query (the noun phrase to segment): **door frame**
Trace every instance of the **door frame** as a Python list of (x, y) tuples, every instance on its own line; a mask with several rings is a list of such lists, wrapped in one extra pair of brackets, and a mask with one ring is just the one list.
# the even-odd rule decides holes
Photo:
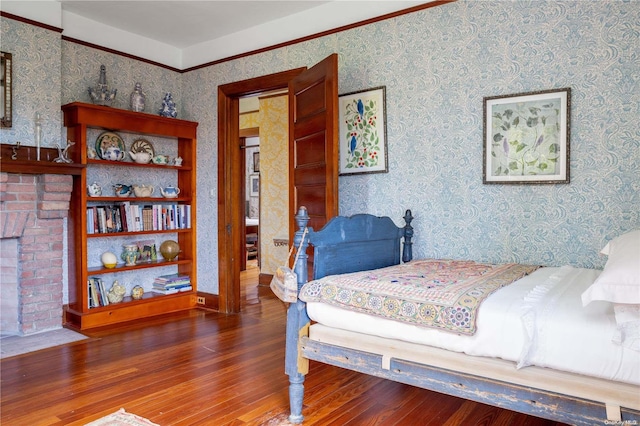
[(239, 98), (258, 95), (275, 90), (287, 89), (290, 80), (306, 70), (306, 66), (282, 72), (218, 86), (218, 217), (219, 311), (225, 313), (235, 313), (240, 312), (241, 301), (240, 296), (240, 275), (243, 238), (242, 233), (244, 221), (244, 198), (242, 191), (244, 184), (242, 177), (243, 170), (239, 123)]

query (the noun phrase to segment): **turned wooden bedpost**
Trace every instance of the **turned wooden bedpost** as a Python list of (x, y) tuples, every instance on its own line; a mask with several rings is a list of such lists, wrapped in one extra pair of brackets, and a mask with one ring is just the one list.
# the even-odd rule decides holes
[[(302, 423), (303, 419), (302, 412), (304, 389), (304, 380), (308, 370), (308, 360), (300, 356), (299, 345), (300, 337), (307, 335), (310, 321), (306, 311), (306, 304), (298, 299), (297, 303), (291, 303), (288, 308), (287, 315), (285, 369), (285, 373), (289, 376), (290, 422), (296, 424)], [(299, 229), (295, 234), (293, 245), (301, 248), (294, 270), (297, 276), (298, 292), (306, 281), (308, 272), (307, 261), (308, 257), (306, 253), (309, 242), (308, 234), (303, 238), (304, 230), (310, 220), (306, 208), (301, 206), (295, 218)]]
[(413, 218), (411, 210), (407, 209), (404, 216), (405, 225), (404, 228), (404, 241), (403, 250), (402, 261), (406, 263), (412, 260), (412, 238), (414, 233), (413, 228), (411, 225)]

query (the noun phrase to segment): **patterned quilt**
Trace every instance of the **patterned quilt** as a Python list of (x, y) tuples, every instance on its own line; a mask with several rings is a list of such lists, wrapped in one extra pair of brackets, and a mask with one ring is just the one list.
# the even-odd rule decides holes
[(298, 297), (305, 302), (322, 302), (343, 308), (422, 326), (440, 329), (466, 335), (473, 335), (476, 330), (476, 315), (481, 302), (498, 289), (511, 283), (536, 270), (539, 266), (512, 264), (495, 265), (468, 261), (426, 259), (375, 270), (328, 276), (305, 284)]

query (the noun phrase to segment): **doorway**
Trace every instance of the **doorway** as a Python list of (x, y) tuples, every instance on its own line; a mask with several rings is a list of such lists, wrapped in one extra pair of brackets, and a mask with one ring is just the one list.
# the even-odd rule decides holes
[(219, 86), (218, 91), (218, 238), (219, 264), (219, 311), (226, 313), (239, 312), (241, 307), (240, 282), (241, 261), (243, 254), (242, 246), (243, 242), (245, 203), (242, 195), (244, 184), (243, 153), (240, 147), (239, 120), (239, 99), (245, 97), (258, 95), (276, 90), (287, 90), (289, 81), (303, 72), (306, 68), (296, 69), (238, 82)]

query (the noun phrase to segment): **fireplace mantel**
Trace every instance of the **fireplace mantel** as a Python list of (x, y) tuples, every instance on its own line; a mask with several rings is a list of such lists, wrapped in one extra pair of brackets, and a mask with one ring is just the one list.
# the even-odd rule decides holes
[(0, 170), (3, 172), (17, 174), (50, 174), (73, 175), (80, 175), (81, 170), (85, 165), (77, 163), (57, 163), (52, 160), (58, 157), (58, 150), (54, 148), (41, 148), (40, 153), (41, 162), (36, 160), (36, 148), (32, 146), (20, 146), (16, 151), (16, 159), (12, 160), (13, 151), (16, 145), (0, 144)]

